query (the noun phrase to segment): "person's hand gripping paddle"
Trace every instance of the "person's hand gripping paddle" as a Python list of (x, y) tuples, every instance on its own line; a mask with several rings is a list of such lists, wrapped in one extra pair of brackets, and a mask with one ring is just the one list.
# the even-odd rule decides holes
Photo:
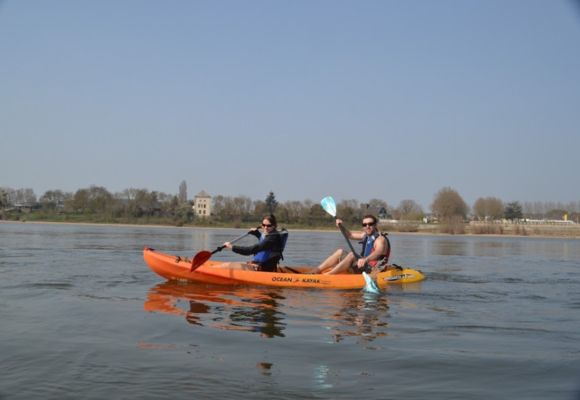
[[(212, 252), (205, 250), (198, 252), (194, 257), (191, 264), (190, 272), (194, 271), (210, 259), (212, 255), (223, 250), (226, 247), (222, 245), (218, 247)], [(244, 234), (230, 241), (232, 244), (240, 240), (248, 235), (254, 231), (252, 229)], [(257, 226), (256, 230), (260, 228)]]

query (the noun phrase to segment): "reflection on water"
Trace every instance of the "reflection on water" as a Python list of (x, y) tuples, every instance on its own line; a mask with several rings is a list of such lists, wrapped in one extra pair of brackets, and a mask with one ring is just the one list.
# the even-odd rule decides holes
[(336, 323), (333, 329), (333, 338), (335, 342), (340, 342), (346, 337), (355, 337), (364, 342), (370, 342), (378, 337), (385, 336), (388, 324), (385, 320), (388, 315), (388, 304), (386, 295), (382, 294), (348, 292), (343, 297), (344, 301), (339, 310), (333, 314), (333, 319)]
[(284, 300), (275, 290), (263, 291), (253, 288), (240, 288), (220, 287), (192, 284), (184, 284), (177, 282), (165, 282), (150, 289), (143, 307), (146, 311), (167, 313), (182, 316), (192, 325), (205, 326), (216, 329), (255, 332), (267, 338), (284, 337), (283, 331), (285, 327), (284, 314), (279, 311), (279, 301)]
[(271, 376), (271, 371), (273, 364), (268, 362), (258, 362), (256, 366), (261, 372), (264, 376)]
[(265, 338), (285, 337), (287, 313), (283, 310), (302, 310), (308, 316), (320, 318), (322, 331), (328, 336), (326, 341), (337, 343), (348, 337), (354, 338), (361, 343), (367, 343), (386, 335), (389, 305), (385, 294), (380, 295), (358, 291), (327, 290), (323, 291), (254, 287), (216, 286), (168, 281), (154, 286), (149, 290), (144, 306), (145, 311), (172, 314), (182, 317), (187, 323), (201, 327), (232, 331), (242, 331), (256, 333)]
[[(142, 247), (148, 244), (172, 254), (192, 255), (202, 249), (210, 249), (241, 234), (242, 230), (61, 225), (0, 223), (0, 344), (3, 374), (0, 380), (0, 399), (137, 398), (245, 398), (250, 393), (258, 400), (315, 398), (320, 399), (520, 399), (533, 400), (577, 398), (580, 358), (578, 313), (580, 309), (580, 248), (578, 239), (391, 235), (394, 262), (423, 270), (428, 279), (418, 284), (390, 287), (379, 297), (357, 291), (215, 286), (163, 282), (143, 264)], [(284, 259), (290, 265), (317, 265), (331, 250), (346, 244), (337, 232), (292, 232)], [(214, 259), (226, 261), (240, 259), (234, 252), (216, 254)], [(150, 314), (142, 319), (143, 308)]]

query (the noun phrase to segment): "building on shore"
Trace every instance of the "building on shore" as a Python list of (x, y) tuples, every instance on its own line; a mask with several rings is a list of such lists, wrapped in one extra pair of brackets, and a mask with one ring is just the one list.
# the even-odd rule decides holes
[(202, 190), (194, 197), (193, 207), (193, 211), (196, 217), (200, 217), (205, 218), (211, 216), (211, 202), (212, 198), (209, 194)]

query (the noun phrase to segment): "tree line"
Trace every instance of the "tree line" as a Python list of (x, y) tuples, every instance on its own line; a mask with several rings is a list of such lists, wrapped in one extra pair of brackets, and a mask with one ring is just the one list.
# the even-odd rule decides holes
[[(31, 188), (21, 189), (0, 188), (0, 218), (5, 219), (17, 219), (25, 209), (30, 217), (51, 220), (79, 220), (105, 222), (192, 224), (239, 224), (258, 221), (265, 213), (275, 213), (283, 223), (310, 226), (327, 225), (329, 217), (318, 203), (311, 200), (278, 202), (273, 192), (269, 192), (264, 200), (254, 200), (246, 196), (233, 196), (217, 195), (212, 197), (212, 212), (209, 218), (197, 218), (192, 209), (193, 201), (188, 199), (186, 182), (182, 181), (177, 195), (143, 189), (130, 188), (117, 193), (111, 193), (103, 186), (93, 186), (79, 189), (73, 193), (56, 189), (47, 191), (38, 199)], [(430, 206), (431, 214), (427, 214), (418, 203), (410, 199), (403, 200), (396, 206), (389, 205), (385, 200), (373, 198), (365, 202), (353, 199), (342, 200), (338, 204), (341, 218), (347, 223), (358, 223), (363, 215), (371, 213), (382, 219), (415, 222), (437, 221), (447, 223), (462, 223), (467, 220), (492, 221), (501, 219), (516, 220), (524, 218), (537, 219), (562, 219), (564, 215), (575, 222), (579, 219), (580, 203), (532, 202), (515, 201), (506, 203), (495, 197), (480, 197), (470, 208), (456, 190), (450, 187), (444, 187), (436, 193)]]

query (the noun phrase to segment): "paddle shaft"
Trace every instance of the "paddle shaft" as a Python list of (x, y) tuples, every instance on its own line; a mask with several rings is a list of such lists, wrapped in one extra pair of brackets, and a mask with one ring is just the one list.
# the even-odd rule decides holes
[(361, 257), (355, 250), (346, 232), (346, 230), (342, 224), (343, 223), (339, 223), (338, 226), (342, 234), (346, 240), (349, 247), (353, 254), (357, 260), (361, 258)]
[[(223, 250), (227, 246), (223, 245), (216, 248), (213, 252), (205, 251), (201, 251), (196, 254), (193, 259), (191, 265), (190, 272), (192, 272), (210, 259), (212, 255)], [(234, 243), (240, 240), (246, 236), (253, 232), (253, 230), (251, 230), (230, 241), (230, 243)]]
[[(230, 241), (229, 243), (233, 244), (234, 243), (242, 239), (253, 232), (253, 230), (251, 230)], [(218, 247), (212, 252), (211, 253), (212, 255), (223, 250), (226, 247), (223, 245)], [(256, 229), (256, 230), (260, 228), (260, 226), (259, 225)]]
[[(231, 245), (232, 244), (240, 240), (250, 234), (250, 232), (246, 232), (246, 233), (230, 241)], [(223, 250), (226, 246), (222, 245), (223, 246), (218, 246), (215, 250), (211, 252), (212, 255)]]

